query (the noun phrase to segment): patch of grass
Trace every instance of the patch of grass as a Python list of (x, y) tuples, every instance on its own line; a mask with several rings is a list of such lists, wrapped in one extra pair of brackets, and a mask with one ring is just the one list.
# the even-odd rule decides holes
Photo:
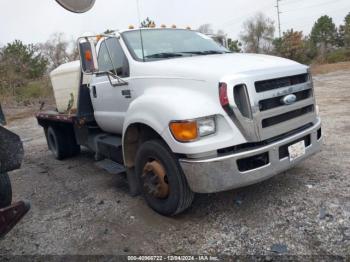
[(326, 55), (325, 60), (328, 63), (334, 63), (350, 61), (350, 49), (339, 49), (335, 50)]
[(51, 85), (48, 79), (44, 78), (44, 79), (37, 80), (29, 82), (25, 85), (16, 88), (15, 91), (15, 99), (17, 102), (21, 102), (30, 103), (36, 100), (51, 97), (53, 96), (53, 93)]
[(18, 88), (16, 91), (17, 98), (18, 97), (24, 99), (38, 98), (41, 96), (42, 92), (42, 87), (39, 83), (33, 82), (35, 83), (30, 83), (27, 85), (23, 87)]
[(1, 101), (8, 101), (25, 102), (25, 101), (30, 103), (40, 99), (53, 98), (53, 90), (49, 79), (47, 77), (37, 80), (29, 81), (21, 85), (17, 86), (13, 88), (6, 86), (2, 86), (0, 89), (0, 97)]

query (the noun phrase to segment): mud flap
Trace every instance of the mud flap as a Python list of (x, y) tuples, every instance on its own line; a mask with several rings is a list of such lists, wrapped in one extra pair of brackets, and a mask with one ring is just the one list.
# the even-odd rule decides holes
[(0, 173), (3, 173), (18, 169), (20, 168), (23, 158), (24, 153), (23, 146), (22, 142), (19, 136), (13, 133), (1, 126), (0, 127)]
[(127, 178), (129, 187), (130, 195), (134, 197), (140, 195), (141, 193), (141, 188), (139, 179), (136, 177), (135, 170), (134, 168), (127, 168)]

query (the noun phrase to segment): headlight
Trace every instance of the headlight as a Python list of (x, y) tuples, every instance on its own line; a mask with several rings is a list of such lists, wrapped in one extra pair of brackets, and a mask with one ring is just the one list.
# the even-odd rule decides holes
[(215, 133), (216, 131), (216, 127), (215, 118), (211, 117), (213, 118), (206, 118), (198, 120), (197, 121), (198, 128), (200, 138), (201, 137), (207, 136)]
[(193, 120), (177, 121), (172, 121), (169, 126), (172, 134), (177, 141), (182, 142), (189, 142), (194, 141), (200, 138), (216, 133), (216, 126), (215, 117), (208, 117), (206, 118), (202, 118)]

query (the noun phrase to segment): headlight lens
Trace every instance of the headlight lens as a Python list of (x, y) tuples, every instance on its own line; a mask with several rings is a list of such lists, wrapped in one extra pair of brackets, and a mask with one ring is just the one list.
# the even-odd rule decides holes
[(205, 118), (197, 121), (198, 128), (199, 134), (202, 137), (210, 135), (215, 133), (216, 132), (216, 128), (215, 119), (213, 118)]
[(182, 142), (188, 142), (196, 140), (201, 137), (204, 137), (215, 133), (216, 131), (216, 125), (215, 118), (213, 117), (209, 117), (207, 118), (203, 118), (194, 120), (182, 121), (174, 121), (170, 123), (169, 127), (171, 131), (172, 134), (177, 141)]

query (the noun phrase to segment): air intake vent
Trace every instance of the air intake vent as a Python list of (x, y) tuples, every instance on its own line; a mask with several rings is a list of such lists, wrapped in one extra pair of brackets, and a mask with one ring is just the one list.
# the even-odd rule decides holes
[(292, 111), (279, 115), (265, 119), (262, 122), (262, 127), (264, 128), (268, 127), (287, 121), (292, 119), (298, 117), (302, 116), (311, 112), (314, 112), (314, 105), (310, 105), (305, 107)]
[(280, 88), (306, 83), (308, 80), (308, 74), (302, 74), (298, 75), (280, 78), (267, 80), (261, 81), (255, 83), (256, 92), (263, 92)]
[[(285, 106), (285, 105), (281, 103), (281, 98), (283, 98), (283, 96), (277, 96), (275, 97), (266, 99), (259, 101), (259, 107), (260, 111), (264, 111), (275, 108), (281, 106)], [(302, 91), (293, 93), (296, 97), (296, 102), (298, 102), (309, 98), (312, 97), (312, 91), (311, 89), (307, 89)]]
[(234, 97), (235, 103), (237, 106), (242, 115), (247, 118), (252, 119), (252, 113), (250, 103), (249, 96), (246, 85), (242, 84), (243, 85), (238, 85), (234, 87)]

